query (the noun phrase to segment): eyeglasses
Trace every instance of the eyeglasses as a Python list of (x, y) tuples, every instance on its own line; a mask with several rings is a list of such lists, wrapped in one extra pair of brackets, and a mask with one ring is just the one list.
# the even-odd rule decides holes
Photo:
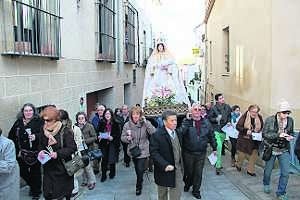
[(195, 108), (192, 110), (197, 111), (202, 111), (206, 109), (201, 108)]
[(283, 111), (280, 113), (289, 115), (291, 112), (289, 111)]
[(51, 122), (55, 120), (52, 119), (44, 119), (45, 122)]

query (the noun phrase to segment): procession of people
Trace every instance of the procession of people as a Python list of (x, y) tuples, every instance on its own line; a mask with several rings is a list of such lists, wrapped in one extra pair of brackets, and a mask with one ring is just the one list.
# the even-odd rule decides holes
[[(97, 180), (97, 173), (101, 174), (100, 178), (101, 184), (106, 184), (107, 179), (118, 179), (118, 170), (116, 165), (120, 160), (120, 151), (123, 150), (123, 156), (124, 167), (129, 168), (131, 162), (134, 167), (136, 180), (132, 185), (135, 189), (135, 195), (139, 196), (144, 192), (143, 181), (145, 170), (150, 169), (153, 161), (154, 169), (154, 179), (157, 186), (158, 200), (180, 200), (183, 192), (190, 192), (195, 199), (201, 199), (201, 187), (204, 167), (209, 151), (215, 159), (215, 173), (217, 177), (224, 173), (223, 168), (224, 141), (228, 138), (231, 143), (231, 166), (239, 172), (243, 169), (244, 161), (248, 159), (247, 170), (247, 175), (256, 179), (255, 165), (259, 155), (260, 146), (264, 146), (263, 158), (265, 162), (262, 189), (267, 194), (271, 193), (270, 181), (275, 159), (279, 160), (280, 176), (276, 196), (281, 200), (287, 200), (287, 187), (289, 176), (290, 141), (295, 140), (293, 118), (288, 115), (293, 111), (290, 105), (285, 99), (281, 101), (275, 113), (264, 120), (260, 113), (260, 107), (255, 104), (251, 105), (244, 111), (237, 105), (231, 106), (225, 102), (225, 98), (222, 93), (215, 94), (215, 105), (203, 104), (189, 100), (177, 67), (163, 40), (158, 40), (155, 50), (149, 60), (146, 70), (142, 106), (133, 106), (123, 105), (117, 108), (111, 108), (100, 103), (96, 103), (94, 115), (89, 115), (80, 109), (74, 117), (77, 121), (73, 124), (67, 112), (53, 105), (46, 106), (39, 114), (33, 104), (29, 103), (24, 104), (17, 115), (17, 119), (12, 125), (7, 138), (3, 136), (0, 128), (0, 199), (19, 199), (18, 195), (10, 196), (19, 192), (19, 175), (23, 178), (29, 187), (29, 195), (34, 199), (40, 199), (42, 195), (46, 199), (70, 199), (78, 195), (79, 185), (91, 191), (95, 188)], [(151, 106), (159, 106), (162, 101), (157, 101), (157, 97), (169, 100), (166, 103), (187, 105), (188, 110), (179, 124), (178, 113), (170, 109), (162, 110), (155, 123), (146, 117), (142, 108)], [(75, 170), (76, 166), (66, 166), (69, 161), (83, 163), (80, 169)], [(299, 138), (295, 148), (296, 155), (300, 155)], [(86, 164), (83, 158), (89, 158)], [(79, 156), (80, 160), (74, 160)]]

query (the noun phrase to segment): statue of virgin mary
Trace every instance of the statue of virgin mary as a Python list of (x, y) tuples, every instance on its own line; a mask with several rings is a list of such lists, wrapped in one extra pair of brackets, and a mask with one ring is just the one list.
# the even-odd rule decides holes
[(143, 99), (142, 106), (145, 107), (157, 106), (156, 102), (166, 99), (170, 99), (170, 103), (175, 104), (183, 104), (190, 105), (189, 99), (183, 83), (182, 77), (181, 77), (177, 66), (173, 57), (168, 50), (164, 40), (160, 37), (156, 42), (156, 48), (148, 60), (148, 63), (146, 67), (145, 78), (144, 82)]

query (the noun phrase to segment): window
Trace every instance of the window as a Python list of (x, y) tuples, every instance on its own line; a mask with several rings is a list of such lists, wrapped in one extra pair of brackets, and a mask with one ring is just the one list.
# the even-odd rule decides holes
[(229, 52), (230, 54), (229, 38), (229, 27), (227, 27), (223, 29), (224, 46), (224, 56), (225, 70), (226, 72), (230, 72), (230, 56)]
[(134, 8), (129, 2), (125, 7), (125, 38), (125, 46), (124, 59), (125, 63), (135, 64), (135, 23), (136, 13)]
[[(61, 57), (61, 45), (60, 22), (61, 19), (60, 14), (60, 0), (12, 0), (12, 4), (8, 5), (8, 7), (4, 8), (4, 12), (10, 10), (12, 11), (12, 17), (12, 21), (5, 21), (5, 31), (4, 51), (3, 55), (17, 55), (40, 56), (56, 58)], [(12, 23), (13, 26), (9, 25)]]
[(116, 62), (115, 45), (116, 40), (115, 33), (115, 27), (114, 29), (115, 21), (115, 1), (113, 0), (98, 0), (97, 6), (98, 12), (98, 21), (97, 23), (98, 27), (96, 33), (97, 43), (96, 60), (101, 61)]
[(147, 55), (147, 37), (145, 29), (143, 32), (143, 66), (145, 66), (146, 68), (148, 56)]

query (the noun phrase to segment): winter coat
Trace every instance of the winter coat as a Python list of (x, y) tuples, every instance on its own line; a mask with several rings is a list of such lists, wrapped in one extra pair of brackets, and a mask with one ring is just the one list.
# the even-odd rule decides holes
[(95, 149), (96, 145), (95, 143), (97, 139), (97, 135), (93, 126), (93, 125), (87, 122), (81, 129), (83, 137), (85, 143), (88, 147), (89, 150), (91, 150)]
[[(9, 132), (8, 137), (10, 139), (14, 142), (16, 149), (16, 155), (18, 155), (21, 147), (21, 149), (24, 149), (34, 151), (38, 151), (39, 143), (43, 125), (43, 123), (42, 119), (36, 116), (32, 118), (30, 122), (29, 121), (27, 125), (24, 125), (23, 120), (24, 119), (17, 119), (12, 127)], [(30, 128), (32, 134), (35, 134), (35, 140), (31, 142), (32, 144), (32, 148), (30, 148), (30, 144), (27, 132), (26, 133), (25, 129)], [(20, 146), (19, 148), (19, 144), (20, 142)]]
[[(54, 137), (58, 143), (51, 146), (54, 152), (57, 152), (57, 159), (52, 159), (47, 162), (43, 165), (44, 172), (43, 181), (43, 193), (45, 198), (53, 199), (57, 199), (67, 195), (71, 195), (72, 191), (74, 187), (74, 176), (69, 176), (66, 171), (63, 164), (61, 159), (68, 161), (72, 159), (71, 155), (76, 152), (77, 148), (74, 138), (72, 130), (66, 127), (62, 126), (62, 127), (59, 131)], [(46, 146), (48, 146), (48, 139), (43, 133), (41, 138), (41, 142), (40, 149), (42, 150), (46, 150)], [(61, 133), (63, 140), (63, 146), (62, 148)]]
[[(237, 124), (236, 123), (236, 128), (239, 132), (238, 138), (237, 141), (237, 150), (247, 154), (251, 155), (253, 150), (256, 149), (258, 150), (261, 142), (259, 141), (252, 140), (252, 138), (251, 136), (247, 136), (247, 130), (249, 129), (244, 128), (244, 124), (246, 119), (247, 113), (246, 111), (240, 118)], [(259, 113), (258, 115), (261, 125), (262, 128), (263, 126), (263, 120), (261, 115)], [(252, 125), (254, 126), (253, 123)], [(261, 131), (260, 129), (259, 131)]]
[[(165, 127), (161, 128), (160, 128), (151, 136), (150, 141), (150, 153), (154, 163), (154, 175), (155, 183), (160, 186), (169, 187), (173, 187), (173, 189), (176, 185), (176, 179), (175, 181), (176, 174), (176, 170), (180, 170), (180, 166), (176, 166), (175, 163), (173, 148), (172, 144), (171, 139)], [(167, 172), (165, 172), (165, 167), (166, 169), (167, 165), (171, 165), (175, 166), (175, 170)], [(177, 130), (176, 133), (178, 133)]]
[(183, 151), (188, 152), (195, 155), (199, 155), (206, 151), (207, 147), (207, 145), (209, 142), (214, 151), (216, 150), (216, 143), (212, 127), (208, 119), (205, 118), (200, 120), (200, 133), (199, 137), (195, 126), (195, 121), (191, 119), (184, 119), (182, 125), (181, 124), (182, 134), (182, 140), (182, 145)]
[[(285, 144), (284, 146), (286, 147), (280, 149), (283, 151), (288, 150), (289, 152), (290, 148), (290, 142), (283, 138), (284, 139), (280, 139), (279, 137), (278, 130), (279, 129), (276, 115), (274, 115), (267, 118), (264, 125), (263, 132), (262, 130), (264, 141), (265, 139), (267, 143), (277, 146), (280, 141), (281, 141)], [(294, 122), (292, 118), (291, 117), (287, 117), (287, 125), (285, 129), (286, 133), (292, 136), (294, 136)]]
[[(131, 156), (130, 149), (137, 145), (138, 145), (141, 150), (141, 154), (138, 158), (145, 158), (150, 156), (149, 149), (149, 136), (153, 134), (156, 130), (155, 128), (148, 120), (144, 121), (140, 121), (136, 124), (130, 120), (131, 121), (126, 122), (123, 128), (121, 139), (123, 143), (128, 143), (128, 145), (127, 152), (129, 156)], [(128, 141), (127, 138), (127, 130), (131, 130), (132, 141)]]
[[(120, 145), (120, 128), (117, 122), (113, 121), (112, 124), (110, 136), (114, 137), (113, 138), (112, 142), (107, 139), (101, 139), (99, 143), (99, 146), (104, 156), (108, 156), (108, 160), (109, 164), (113, 164), (117, 162), (118, 162), (118, 156)], [(107, 132), (106, 127), (106, 123), (103, 119), (103, 121), (100, 121), (98, 131), (99, 129), (99, 133)]]
[[(226, 124), (231, 122), (231, 107), (227, 104), (223, 104), (221, 105), (217, 104), (213, 106), (209, 112), (208, 117), (213, 127), (214, 131), (221, 132), (223, 131), (221, 130)], [(219, 124), (218, 125), (218, 121), (215, 119), (217, 118), (220, 113), (222, 116), (222, 117)]]
[(15, 146), (13, 142), (5, 137), (0, 135), (0, 189), (0, 199), (7, 200), (13, 199), (15, 200), (19, 200), (19, 193), (20, 187), (18, 183), (19, 183), (20, 179), (19, 170), (19, 166), (16, 160)]

